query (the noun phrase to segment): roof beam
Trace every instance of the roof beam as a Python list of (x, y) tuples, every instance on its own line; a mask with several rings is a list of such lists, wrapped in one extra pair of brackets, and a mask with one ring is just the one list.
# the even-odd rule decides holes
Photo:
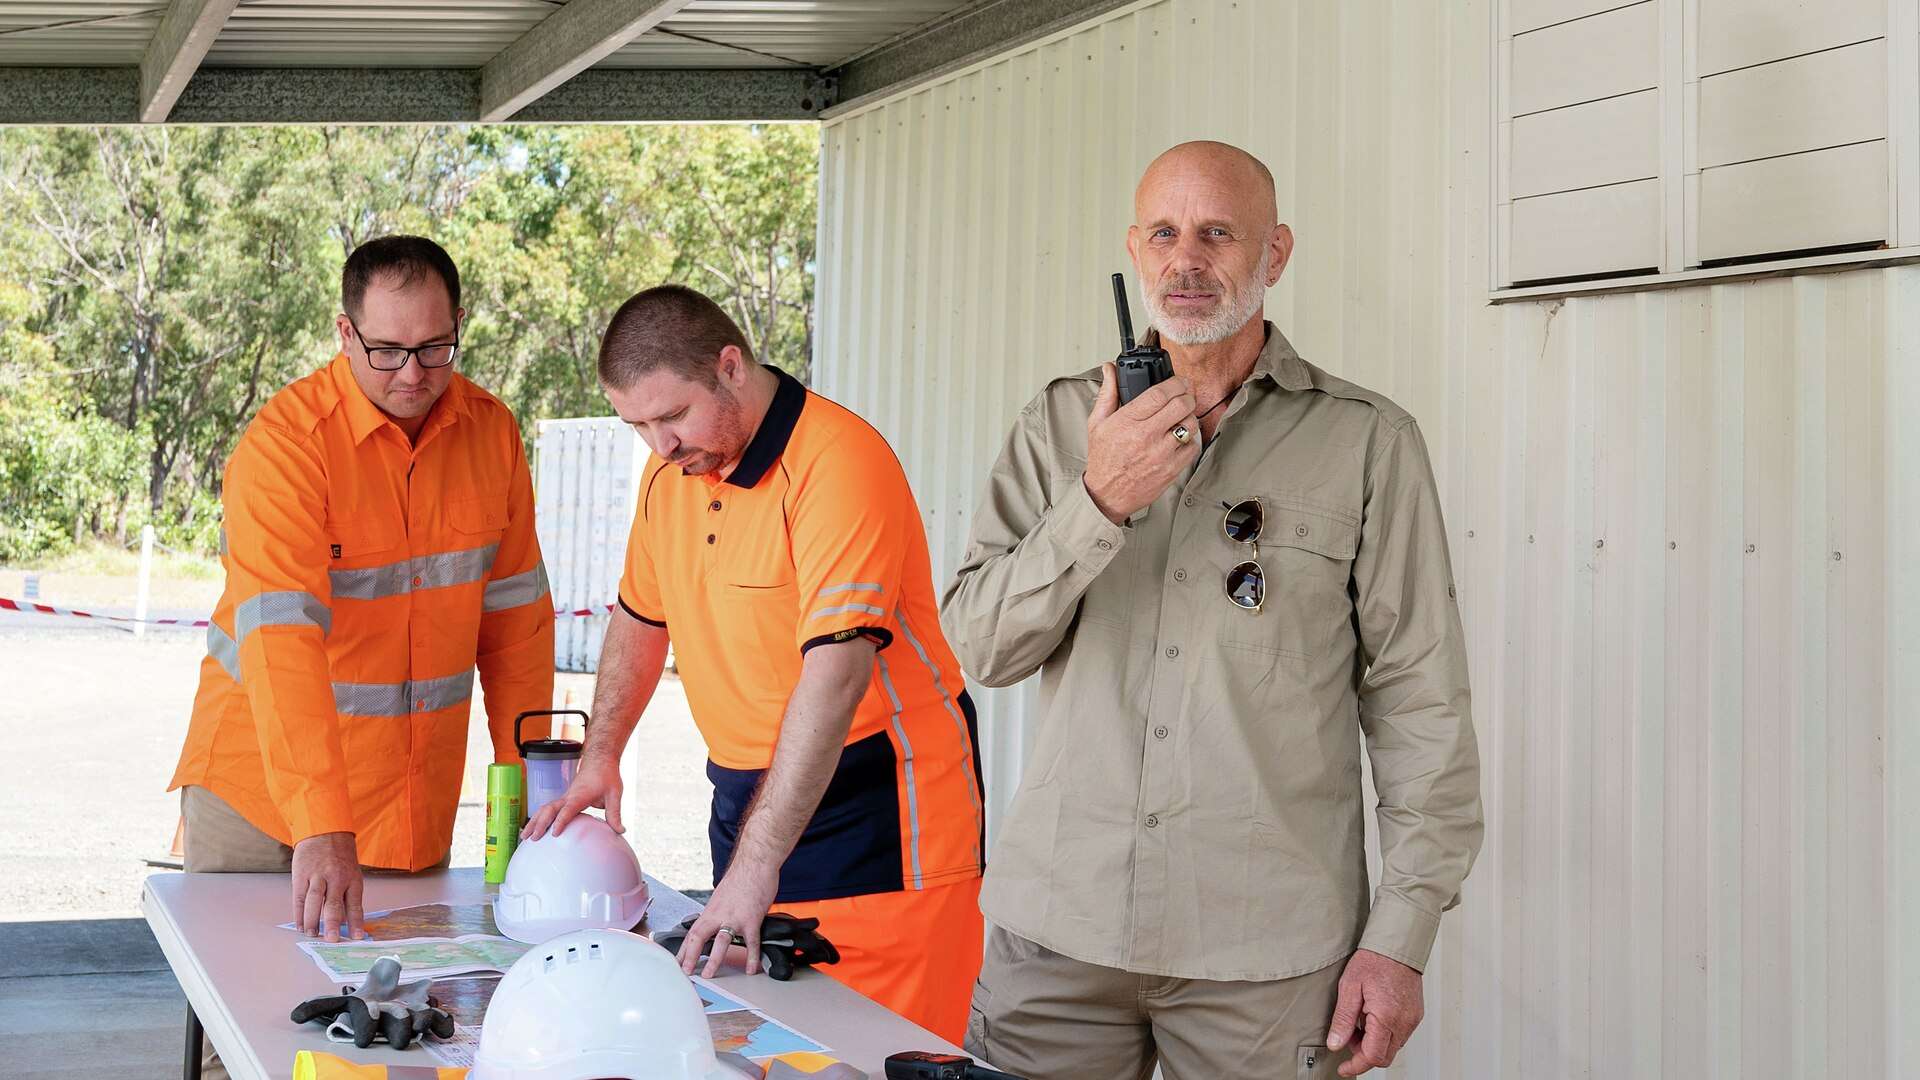
[(986, 0), (905, 32), (889, 41), (827, 67), (824, 73), (835, 78), (839, 87), (836, 102), (824, 115), (831, 117), (1067, 29), (1131, 2), (1127, 0)]
[[(398, 79), (392, 70), (205, 67), (195, 75), (167, 118), (173, 124), (315, 124), (472, 123), (479, 118), (480, 80), (477, 70), (411, 69)], [(813, 120), (831, 100), (832, 83), (805, 69), (603, 69), (590, 70), (523, 110), (515, 119), (527, 123), (590, 123)], [(0, 125), (90, 125), (135, 123), (139, 115), (138, 70), (133, 68), (33, 68), (0, 66)]]
[(570, 0), (486, 63), (480, 72), (480, 121), (501, 122), (682, 9), (690, 0)]
[(146, 51), (140, 64), (139, 119), (143, 124), (164, 122), (240, 0), (173, 0)]

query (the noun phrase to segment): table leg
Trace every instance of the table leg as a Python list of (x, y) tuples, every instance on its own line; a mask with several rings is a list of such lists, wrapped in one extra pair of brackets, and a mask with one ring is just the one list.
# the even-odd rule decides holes
[(201, 1080), (204, 1029), (190, 1003), (187, 1009), (185, 1051), (183, 1065), (183, 1080)]

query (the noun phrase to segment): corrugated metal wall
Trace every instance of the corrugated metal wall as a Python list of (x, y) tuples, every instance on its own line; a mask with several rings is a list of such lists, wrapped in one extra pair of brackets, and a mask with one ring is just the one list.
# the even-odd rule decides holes
[[(1127, 265), (1123, 242), (1136, 175), (1165, 145), (1196, 136), (1233, 140), (1268, 161), (1299, 248), (1268, 310), (1309, 359), (1393, 396), (1422, 418), (1440, 475), (1471, 644), (1490, 834), (1462, 908), (1448, 917), (1427, 985), (1429, 1018), (1398, 1074), (1427, 1077), (1815, 1077), (1920, 1076), (1920, 833), (1911, 804), (1920, 788), (1920, 423), (1920, 266), (1568, 300), (1488, 306), (1489, 3), (1160, 0), (828, 123), (824, 146), (817, 388), (861, 411), (893, 439), (921, 499), (941, 580), (956, 566), (979, 485), (1015, 412), (1050, 376), (1112, 358), (1116, 345), (1104, 275)], [(983, 694), (989, 787), (996, 806), (1009, 799), (1030, 740), (1031, 687)]]
[[(536, 526), (557, 610), (568, 611), (602, 607), (615, 603), (637, 492), (647, 457), (646, 448), (630, 427), (616, 417), (540, 421), (536, 432), (535, 491)], [(557, 670), (588, 673), (596, 669), (609, 615), (602, 613), (589, 616), (562, 616), (556, 620), (555, 649)]]

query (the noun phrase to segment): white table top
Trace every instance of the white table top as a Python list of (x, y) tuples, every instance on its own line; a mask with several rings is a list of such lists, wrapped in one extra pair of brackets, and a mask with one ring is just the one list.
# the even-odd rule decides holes
[[(297, 945), (298, 934), (278, 928), (291, 917), (287, 875), (162, 873), (147, 878), (143, 895), (143, 911), (185, 994), (235, 1080), (290, 1080), (296, 1051), (313, 1048), (365, 1063), (435, 1065), (423, 1050), (400, 1052), (381, 1046), (364, 1049), (328, 1042), (318, 1025), (293, 1025), (288, 1015), (297, 1002), (339, 991)], [(776, 982), (764, 974), (748, 977), (737, 968), (712, 981), (731, 995), (830, 1048), (838, 1056), (879, 1080), (886, 1055), (906, 1050), (960, 1052), (945, 1041), (817, 971), (799, 971), (789, 983)], [(485, 901), (498, 887), (485, 885), (479, 867), (416, 874), (368, 874), (363, 905), (368, 912), (436, 902), (473, 903)], [(649, 918), (654, 927), (672, 927), (700, 905), (649, 877), (652, 900)]]

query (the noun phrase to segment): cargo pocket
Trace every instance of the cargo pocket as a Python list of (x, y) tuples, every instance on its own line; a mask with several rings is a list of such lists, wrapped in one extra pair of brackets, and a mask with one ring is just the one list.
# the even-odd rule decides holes
[(1298, 1047), (1296, 1080), (1320, 1080), (1324, 1078), (1338, 1076), (1336, 1056), (1324, 1046), (1309, 1045)]
[(991, 992), (977, 979), (970, 1000), (968, 1023), (964, 1043), (965, 1052), (979, 1059), (989, 1061), (993, 1058), (988, 1043), (988, 1024), (987, 1013), (992, 997)]

